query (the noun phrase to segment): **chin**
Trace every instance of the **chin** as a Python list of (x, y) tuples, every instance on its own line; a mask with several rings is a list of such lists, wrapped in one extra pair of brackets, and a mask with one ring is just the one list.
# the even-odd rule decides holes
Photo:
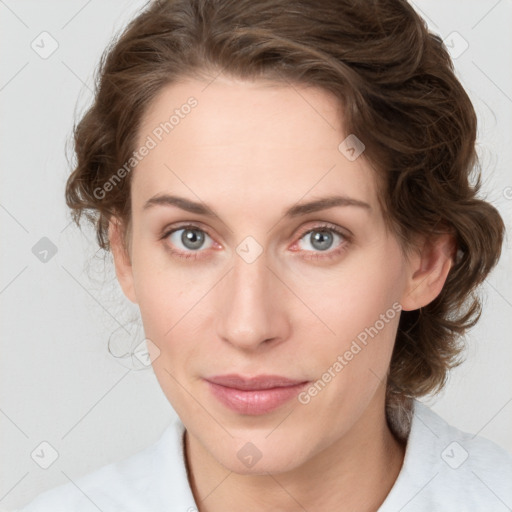
[(235, 459), (231, 458), (227, 461), (219, 460), (218, 462), (234, 473), (241, 475), (266, 476), (269, 474), (277, 474), (289, 472), (295, 469), (301, 465), (301, 461), (294, 456), (286, 460), (281, 456), (276, 457), (275, 455), (265, 457), (264, 455), (253, 467), (248, 467), (236, 458)]
[(228, 446), (221, 447), (217, 445), (211, 446), (210, 453), (225, 468), (237, 474), (244, 475), (257, 475), (278, 474), (293, 470), (307, 461), (307, 454), (297, 450), (298, 445), (304, 447), (305, 440), (301, 443), (285, 435), (275, 435), (274, 439), (265, 439), (266, 434), (251, 441), (251, 434), (231, 439)]

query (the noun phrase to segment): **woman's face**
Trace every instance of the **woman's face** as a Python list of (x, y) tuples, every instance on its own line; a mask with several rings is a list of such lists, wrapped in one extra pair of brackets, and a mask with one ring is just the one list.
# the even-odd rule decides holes
[[(232, 81), (218, 77), (214, 82), (188, 81), (166, 87), (152, 103), (138, 134), (139, 162), (133, 171), (132, 196), (131, 265), (124, 266), (116, 257), (117, 273), (126, 295), (140, 306), (146, 336), (161, 351), (152, 364), (162, 389), (194, 440), (216, 460), (235, 473), (277, 472), (295, 468), (357, 431), (370, 435), (370, 418), (382, 418), (385, 384), (401, 307), (408, 310), (411, 272), (395, 237), (388, 233), (378, 202), (375, 176), (354, 137), (339, 146), (347, 136), (338, 120), (343, 116), (334, 98), (321, 89), (256, 82)], [(364, 143), (365, 133), (355, 135)]]

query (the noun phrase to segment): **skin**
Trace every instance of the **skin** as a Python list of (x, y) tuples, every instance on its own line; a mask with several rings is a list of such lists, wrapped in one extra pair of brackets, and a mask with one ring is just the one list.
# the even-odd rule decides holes
[[(337, 148), (347, 135), (340, 121), (344, 116), (334, 97), (322, 89), (295, 85), (242, 81), (220, 76), (211, 83), (192, 79), (167, 86), (151, 103), (139, 131), (139, 146), (172, 111), (193, 95), (199, 103), (134, 169), (131, 197), (132, 213), (128, 247), (123, 244), (120, 222), (112, 218), (109, 231), (118, 279), (127, 298), (139, 305), (146, 335), (161, 351), (152, 364), (160, 386), (186, 427), (186, 455), (191, 486), (200, 511), (259, 510), (266, 507), (281, 511), (338, 509), (364, 511), (376, 510), (393, 486), (403, 462), (404, 446), (392, 435), (385, 418), (385, 383), (399, 319), (398, 314), (306, 405), (294, 399), (272, 412), (254, 417), (231, 411), (213, 397), (203, 377), (232, 373), (248, 376), (274, 374), (315, 382), (348, 348), (357, 335), (398, 302), (405, 311), (425, 306), (439, 294), (452, 263), (453, 241), (448, 235), (418, 240), (417, 249), (406, 257), (394, 235), (387, 231), (379, 205), (374, 171), (363, 155), (351, 162)], [(339, 206), (293, 218), (283, 217), (287, 207), (329, 195), (344, 195), (367, 203), (371, 207)], [(157, 205), (144, 209), (147, 200), (164, 192), (207, 204), (218, 216), (211, 218), (173, 206)], [(194, 250), (180, 243), (181, 231), (162, 239), (165, 232), (190, 222), (206, 233), (203, 247)], [(333, 235), (331, 246), (323, 252), (312, 243), (309, 231), (324, 223), (339, 227), (348, 237)], [(235, 251), (248, 235), (254, 238), (264, 252), (250, 264)], [(236, 455), (248, 441), (261, 451), (261, 459), (249, 469)], [(199, 254), (197, 259), (178, 258), (171, 250)]]

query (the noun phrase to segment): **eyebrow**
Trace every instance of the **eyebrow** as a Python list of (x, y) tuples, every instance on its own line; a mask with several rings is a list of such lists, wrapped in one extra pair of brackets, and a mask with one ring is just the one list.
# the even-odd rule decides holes
[[(307, 202), (294, 205), (285, 211), (284, 216), (289, 218), (293, 218), (315, 212), (335, 207), (352, 206), (359, 207), (367, 211), (372, 209), (370, 205), (363, 201), (345, 196), (335, 195), (337, 196), (330, 196), (317, 199)], [(210, 217), (217, 217), (213, 210), (203, 203), (193, 201), (182, 197), (165, 194), (159, 194), (146, 201), (143, 207), (143, 211), (149, 209), (155, 206), (174, 206), (189, 212)]]

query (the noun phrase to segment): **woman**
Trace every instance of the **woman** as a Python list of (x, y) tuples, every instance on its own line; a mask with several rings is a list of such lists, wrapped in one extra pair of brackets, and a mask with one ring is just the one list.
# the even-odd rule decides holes
[(480, 185), (469, 182), (475, 163), (476, 117), (469, 98), (454, 75), (448, 52), (405, 1), (273, 1), (178, 0), (152, 2), (127, 28), (102, 61), (94, 103), (75, 129), (76, 168), (67, 182), (66, 199), (78, 224), (83, 214), (95, 223), (99, 246), (113, 253), (117, 277), (127, 298), (140, 307), (149, 356), (160, 385), (180, 420), (167, 428), (159, 442), (136, 455), (39, 496), (24, 511), (59, 510), (209, 511), (244, 510), (373, 511), (506, 510), (512, 507), (512, 457), (496, 445), (453, 428), (415, 399), (440, 390), (461, 352), (460, 336), (479, 319), (480, 303), (474, 292), (499, 259), (504, 227), (496, 209), (476, 196)]

